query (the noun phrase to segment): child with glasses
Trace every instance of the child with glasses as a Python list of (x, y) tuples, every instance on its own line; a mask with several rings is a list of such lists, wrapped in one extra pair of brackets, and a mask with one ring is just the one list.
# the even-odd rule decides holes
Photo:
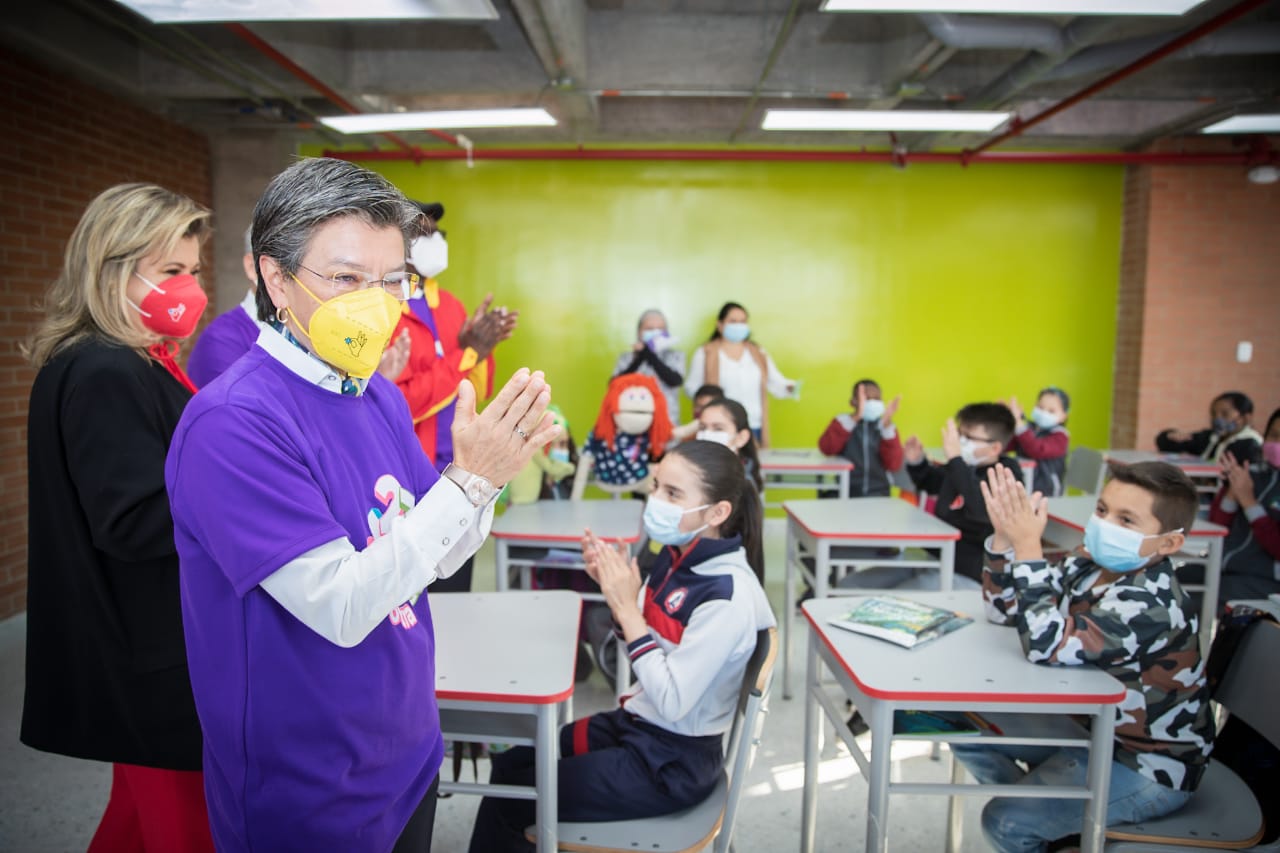
[(976, 581), (981, 581), (984, 541), (993, 531), (979, 486), (992, 466), (1004, 466), (1020, 477), (1020, 469), (1016, 460), (1003, 456), (1015, 431), (1014, 416), (1007, 407), (999, 403), (984, 402), (969, 404), (959, 410), (954, 419), (948, 419), (942, 431), (943, 450), (946, 461), (940, 464), (929, 461), (918, 437), (912, 435), (904, 445), (907, 470), (917, 489), (936, 496), (935, 515), (961, 532), (955, 555), (955, 573)]

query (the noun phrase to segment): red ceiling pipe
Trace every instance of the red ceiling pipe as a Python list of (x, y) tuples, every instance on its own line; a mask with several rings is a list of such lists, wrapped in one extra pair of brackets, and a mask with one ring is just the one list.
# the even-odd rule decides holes
[(1243, 0), (1243, 1), (1151, 52), (1030, 118), (1024, 121), (1015, 116), (1007, 130), (973, 149), (966, 149), (965, 153), (971, 158), (1015, 136), (1115, 84), (1135, 74), (1158, 61), (1233, 21), (1266, 4), (1269, 0)]
[[(361, 114), (365, 111), (360, 109), (248, 28), (241, 23), (228, 23), (224, 24), (229, 30), (290, 73), (308, 85), (338, 107), (351, 114)], [(407, 152), (415, 148), (395, 134), (387, 132), (380, 134)], [(427, 132), (452, 145), (459, 145), (458, 139), (454, 136), (439, 130), (428, 129)]]
[[(472, 155), (475, 160), (695, 161), (860, 162), (887, 163), (905, 165), (912, 163), (947, 163), (1135, 165), (1250, 166), (1265, 162), (1280, 164), (1280, 155), (1270, 150), (1261, 156), (1257, 153), (1091, 152), (991, 152), (969, 156), (962, 152), (916, 152), (898, 153), (889, 150), (815, 151), (780, 149), (606, 149), (558, 148), (554, 149), (475, 149)], [(324, 150), (323, 156), (354, 161), (453, 160), (467, 158), (462, 150), (416, 148), (410, 152), (375, 149), (351, 150)]]

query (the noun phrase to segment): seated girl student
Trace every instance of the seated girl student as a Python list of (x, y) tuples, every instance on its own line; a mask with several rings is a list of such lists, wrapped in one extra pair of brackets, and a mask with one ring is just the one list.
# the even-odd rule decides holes
[(1210, 406), (1211, 428), (1192, 433), (1174, 429), (1166, 429), (1156, 436), (1157, 449), (1166, 452), (1191, 454), (1216, 462), (1221, 461), (1222, 455), (1228, 448), (1238, 462), (1252, 463), (1258, 459), (1263, 437), (1250, 426), (1254, 405), (1250, 398), (1242, 392), (1230, 391), (1216, 396)]
[(1035, 406), (1027, 416), (1015, 396), (1006, 403), (1013, 414), (1017, 425), (1012, 443), (1018, 457), (1035, 460), (1036, 464), (1032, 489), (1048, 497), (1057, 497), (1064, 494), (1063, 480), (1070, 440), (1065, 424), (1069, 407), (1069, 395), (1059, 387), (1047, 387), (1040, 392)]
[(723, 444), (736, 453), (742, 461), (746, 474), (758, 492), (763, 491), (763, 482), (757, 446), (748, 424), (748, 416), (741, 403), (723, 398), (718, 398), (710, 401), (704, 406), (698, 418), (699, 429), (696, 434), (697, 439)]
[(1229, 451), (1223, 453), (1223, 467), (1226, 482), (1213, 502), (1209, 519), (1230, 529), (1224, 545), (1219, 604), (1225, 604), (1229, 600), (1263, 598), (1280, 592), (1280, 408), (1269, 417), (1262, 447), (1263, 463), (1250, 470)]
[[(1170, 813), (1182, 806), (1201, 782), (1215, 734), (1198, 637), (1198, 617), (1175, 575), (1171, 557), (1179, 551), (1197, 513), (1197, 492), (1185, 473), (1165, 462), (1145, 462), (1113, 467), (1084, 533), (1084, 547), (1057, 566), (1045, 562), (1040, 541), (1047, 523), (1047, 500), (1037, 492), (1029, 496), (1008, 468), (990, 468), (981, 489), (995, 532), (988, 540), (982, 591), (988, 620), (1016, 627), (1022, 650), (1032, 663), (1098, 667), (1122, 682), (1128, 695), (1116, 709), (1115, 740), (1106, 815), (1108, 824), (1138, 822)], [(954, 755), (985, 784), (1083, 785), (1091, 758), (1086, 747), (952, 744)], [(996, 797), (985, 806), (981, 822), (988, 842), (998, 851), (1043, 851), (1052, 842), (1080, 831), (1086, 801)]]
[[(588, 573), (598, 582), (627, 647), (638, 684), (617, 709), (581, 719), (561, 729), (558, 775), (559, 818), (568, 821), (603, 821), (660, 816), (688, 808), (709, 796), (722, 772), (723, 736), (730, 728), (747, 663), (754, 649), (757, 632), (776, 624), (760, 582), (763, 572), (761, 502), (736, 456), (724, 446), (708, 441), (691, 441), (671, 449), (657, 468), (655, 489), (643, 512), (646, 534), (666, 545), (646, 583), (634, 562), (587, 531), (582, 541)], [(523, 833), (534, 821), (534, 802), (486, 797), (479, 807), (469, 849), (473, 853), (533, 850)], [(535, 750), (520, 746), (493, 757), (492, 784), (533, 784)]]

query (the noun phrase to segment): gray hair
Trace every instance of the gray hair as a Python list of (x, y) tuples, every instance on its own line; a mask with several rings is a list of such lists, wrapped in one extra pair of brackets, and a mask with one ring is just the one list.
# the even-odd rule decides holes
[[(393, 185), (380, 175), (350, 162), (328, 158), (310, 158), (297, 161), (275, 177), (265, 190), (254, 209), (252, 229), (252, 248), (257, 268), (260, 256), (267, 255), (288, 272), (297, 273), (316, 228), (333, 219), (353, 215), (374, 228), (393, 226), (400, 230), (406, 243), (421, 231), (421, 211)], [(256, 301), (260, 320), (266, 321), (275, 316), (275, 307), (269, 296), (262, 273), (258, 267)]]
[(665, 327), (669, 325), (664, 313), (660, 310), (655, 308), (644, 310), (637, 321), (637, 332), (641, 328), (646, 320), (655, 316), (661, 319)]

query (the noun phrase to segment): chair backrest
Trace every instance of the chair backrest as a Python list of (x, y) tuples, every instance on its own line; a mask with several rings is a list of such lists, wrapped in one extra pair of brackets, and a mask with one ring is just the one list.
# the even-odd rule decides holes
[(1096, 494), (1100, 491), (1105, 468), (1105, 459), (1100, 451), (1085, 447), (1077, 447), (1070, 454), (1064, 474), (1064, 488), (1075, 488), (1087, 494)]
[(774, 665), (778, 654), (777, 627), (759, 631), (755, 648), (747, 665), (726, 753), (726, 771), (729, 777), (729, 784), (721, 830), (715, 841), (715, 851), (721, 853), (730, 847), (739, 799), (759, 744), (771, 688)]
[(1216, 700), (1269, 741), (1275, 747), (1280, 748), (1280, 680), (1276, 678), (1276, 667), (1280, 657), (1280, 625), (1266, 619), (1255, 622), (1248, 626), (1229, 664), (1215, 695)]

